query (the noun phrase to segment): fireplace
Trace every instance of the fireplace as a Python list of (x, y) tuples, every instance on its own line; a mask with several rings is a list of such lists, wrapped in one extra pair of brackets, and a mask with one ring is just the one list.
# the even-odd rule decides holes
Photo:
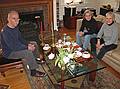
[(25, 12), (20, 13), (20, 25), (19, 23), (20, 30), (24, 39), (26, 39), (28, 41), (36, 41), (39, 45), (41, 43), (39, 39), (40, 35), (41, 35), (41, 31), (42, 31), (46, 30), (44, 28), (44, 24), (40, 24), (43, 23), (44, 23), (44, 21), (43, 10), (41, 10), (39, 11)]
[(43, 24), (42, 26), (44, 31), (48, 31), (50, 30), (50, 26), (52, 21), (53, 16), (52, 15), (52, 0), (34, 0), (36, 1), (30, 0), (31, 1), (27, 0), (24, 0), (24, 2), (21, 1), (23, 0), (19, 1), (21, 0), (17, 1), (17, 0), (16, 1), (12, 3), (12, 1), (9, 2), (11, 3), (7, 3), (7, 1), (6, 1), (0, 5), (0, 22), (1, 20), (0, 25), (1, 27), (0, 28), (6, 24), (7, 13), (12, 10), (15, 10), (19, 12), (20, 14), (20, 25), (19, 23), (20, 27), (20, 31), (24, 34), (21, 34), (25, 36), (24, 37), (28, 40), (33, 40), (37, 39), (38, 41), (39, 37), (40, 31), (40, 26), (39, 22), (36, 22), (36, 18), (34, 17), (39, 16), (40, 18), (40, 22), (41, 20)]

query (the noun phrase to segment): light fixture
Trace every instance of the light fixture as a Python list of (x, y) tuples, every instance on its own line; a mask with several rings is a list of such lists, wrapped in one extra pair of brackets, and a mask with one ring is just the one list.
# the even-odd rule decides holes
[(69, 5), (74, 4), (79, 4), (83, 3), (83, 0), (64, 0), (65, 4)]
[(65, 4), (73, 2), (73, 0), (64, 0), (64, 2)]

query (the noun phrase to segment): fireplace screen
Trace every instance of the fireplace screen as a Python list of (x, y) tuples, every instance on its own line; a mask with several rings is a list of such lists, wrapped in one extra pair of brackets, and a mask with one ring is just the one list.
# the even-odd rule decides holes
[(40, 45), (41, 42), (40, 37), (40, 31), (43, 30), (44, 30), (44, 25), (45, 24), (41, 24), (43, 25), (42, 27), (40, 23), (41, 23), (42, 20), (42, 23), (45, 23), (43, 22), (44, 20), (43, 11), (41, 10), (42, 11), (32, 12), (24, 12), (20, 13), (20, 25), (19, 23), (20, 27), (19, 25), (20, 29), (20, 30), (24, 39), (26, 39), (26, 41), (35, 41)]

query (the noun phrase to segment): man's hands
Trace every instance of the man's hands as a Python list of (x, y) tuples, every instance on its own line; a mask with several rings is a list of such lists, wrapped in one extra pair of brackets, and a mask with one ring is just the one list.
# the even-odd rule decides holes
[(35, 50), (35, 46), (32, 44), (28, 44), (28, 50), (34, 51)]

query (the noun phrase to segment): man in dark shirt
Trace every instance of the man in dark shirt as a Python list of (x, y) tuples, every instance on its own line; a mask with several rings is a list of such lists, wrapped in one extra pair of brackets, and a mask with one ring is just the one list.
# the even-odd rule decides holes
[(43, 76), (46, 74), (44, 73), (36, 70), (38, 67), (38, 65), (35, 59), (36, 59), (33, 54), (33, 50), (34, 52), (36, 48), (35, 49), (35, 45), (29, 43), (28, 45), (23, 38), (22, 39), (21, 34), (18, 27), (19, 21), (19, 16), (18, 12), (14, 11), (12, 11), (8, 13), (7, 21), (8, 19), (8, 21), (7, 25), (4, 26), (1, 33), (1, 40), (3, 55), (5, 58), (12, 59), (21, 58), (25, 60), (24, 63), (25, 61), (27, 65), (28, 64), (31, 71), (31, 75), (34, 76)]

